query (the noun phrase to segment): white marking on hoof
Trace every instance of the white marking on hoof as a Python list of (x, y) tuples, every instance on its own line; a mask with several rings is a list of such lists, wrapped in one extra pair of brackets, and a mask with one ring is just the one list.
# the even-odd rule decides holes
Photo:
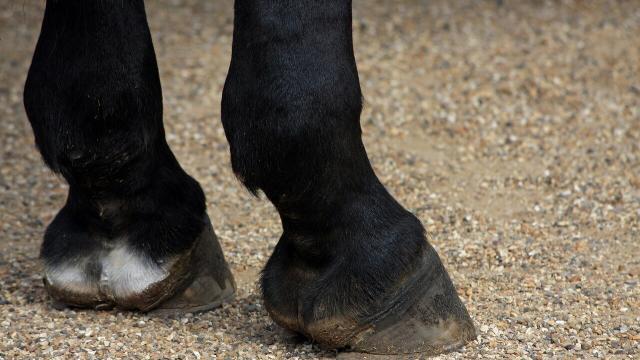
[(88, 263), (88, 259), (85, 259), (68, 264), (64, 264), (56, 266), (45, 265), (45, 277), (48, 283), (52, 285), (55, 288), (64, 290), (79, 294), (95, 294), (98, 292), (97, 285), (90, 280), (86, 275), (86, 267)]
[[(57, 265), (45, 265), (44, 275), (47, 282), (54, 288), (80, 295), (106, 297), (111, 300), (124, 299), (141, 294), (151, 286), (166, 279), (170, 274), (170, 270), (177, 259), (162, 260), (157, 263), (147, 256), (128, 245), (126, 239), (121, 238), (104, 242), (102, 247), (91, 255), (69, 259), (65, 263)], [(91, 268), (100, 269), (100, 275), (89, 272)]]
[(169, 274), (170, 265), (165, 262), (162, 267), (155, 263), (152, 259), (142, 256), (132, 249), (124, 242), (119, 242), (108, 254), (101, 259), (102, 268), (101, 283), (106, 285), (116, 298), (124, 298), (141, 293), (150, 286), (165, 279)]

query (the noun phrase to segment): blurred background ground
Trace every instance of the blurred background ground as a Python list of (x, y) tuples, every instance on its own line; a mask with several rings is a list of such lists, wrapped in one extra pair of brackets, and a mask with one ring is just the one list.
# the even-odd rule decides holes
[[(424, 222), (478, 328), (478, 340), (460, 351), (440, 358), (639, 358), (640, 348), (640, 1), (501, 1), (478, 1), (354, 0), (354, 31), (356, 52), (366, 104), (362, 119), (364, 138), (375, 169), (390, 191)], [(65, 201), (67, 186), (41, 164), (21, 102), (22, 88), (38, 33), (45, 1), (25, 0), (0, 2), (0, 359), (67, 357), (92, 358), (331, 358), (337, 355), (282, 333), (263, 310), (256, 284), (258, 274), (277, 241), (281, 229), (274, 209), (266, 200), (253, 198), (233, 177), (220, 119), (220, 96), (230, 57), (232, 24), (232, 1), (162, 0), (146, 1), (163, 84), (166, 128), (170, 145), (187, 171), (200, 181), (207, 195), (209, 212), (239, 284), (238, 298), (217, 311), (162, 320), (131, 312), (55, 311), (49, 304), (41, 282), (38, 249), (46, 225)]]

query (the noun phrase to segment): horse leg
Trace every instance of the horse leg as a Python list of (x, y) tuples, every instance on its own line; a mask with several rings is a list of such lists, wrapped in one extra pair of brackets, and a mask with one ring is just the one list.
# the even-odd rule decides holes
[(222, 99), (222, 120), (230, 147), (233, 170), (250, 191), (262, 190), (277, 209), (281, 218), (283, 233), (263, 272), (261, 283), (266, 309), (277, 323), (327, 347), (382, 354), (419, 353), (436, 354), (462, 345), (476, 337), (474, 326), (437, 254), (425, 238), (425, 231), (418, 219), (399, 204), (378, 180), (371, 166), (361, 139), (360, 117), (362, 98), (353, 50), (351, 27), (351, 0), (302, 0), (288, 1), (236, 0), (232, 59)]
[(115, 1), (95, 0), (71, 1), (47, 1), (42, 28), (25, 85), (24, 103), (37, 145), (46, 164), (55, 172), (62, 175), (70, 185), (67, 202), (47, 228), (41, 250), (44, 267), (44, 280), (47, 291), (54, 300), (64, 305), (98, 308), (120, 307), (146, 311), (158, 308), (173, 312), (203, 310), (217, 305), (234, 294), (235, 285), (206, 213), (205, 197), (200, 185), (182, 169), (166, 143), (162, 120), (162, 95), (156, 60), (142, 0)]

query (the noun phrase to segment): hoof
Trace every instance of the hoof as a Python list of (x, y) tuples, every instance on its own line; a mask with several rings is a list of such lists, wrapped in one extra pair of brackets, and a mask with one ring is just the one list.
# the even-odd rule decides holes
[(459, 298), (449, 277), (433, 249), (430, 258), (437, 258), (437, 267), (427, 261), (423, 262), (421, 270), (399, 290), (389, 308), (361, 322), (365, 329), (351, 339), (346, 349), (359, 352), (374, 354), (405, 354), (420, 353), (424, 355), (431, 356), (455, 350), (476, 338), (475, 327), (466, 309)]
[(360, 245), (367, 244), (358, 237), (359, 250), (341, 250), (347, 254), (337, 259), (329, 257), (325, 262), (318, 261), (320, 252), (313, 252), (315, 258), (304, 259), (297, 253), (292, 251), (292, 238), (306, 245), (303, 237), (283, 236), (263, 273), (262, 283), (266, 310), (279, 325), (304, 335), (324, 348), (371, 354), (398, 355), (417, 354), (429, 356), (454, 350), (475, 339), (476, 335), (473, 323), (437, 254), (425, 239), (417, 219), (399, 223), (404, 232), (394, 230), (383, 234), (395, 234), (396, 244), (392, 235), (388, 236), (387, 251), (368, 251)]
[(171, 314), (204, 311), (220, 306), (224, 302), (232, 299), (236, 289), (235, 283), (209, 220), (207, 217), (205, 227), (190, 249), (184, 253), (159, 263), (137, 254), (118, 242), (103, 241), (100, 247), (87, 256), (70, 259), (69, 264), (45, 265), (44, 285), (53, 302), (55, 308), (67, 307), (88, 308), (99, 310), (108, 310), (115, 307), (123, 309), (133, 309), (145, 312), (153, 311), (162, 314)]
[(193, 278), (184, 288), (179, 289), (174, 296), (161, 303), (158, 307), (150, 312), (155, 315), (166, 315), (207, 311), (211, 309), (219, 307), (224, 303), (232, 300), (235, 296), (236, 286), (234, 279), (225, 260), (216, 236), (210, 223), (201, 236), (202, 241), (197, 243), (193, 253), (193, 258), (191, 266), (195, 271)]

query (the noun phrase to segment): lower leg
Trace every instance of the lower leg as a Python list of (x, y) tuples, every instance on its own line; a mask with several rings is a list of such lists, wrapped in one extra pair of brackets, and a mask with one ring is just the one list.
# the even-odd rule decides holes
[[(232, 292), (232, 280), (206, 215), (204, 195), (198, 183), (181, 168), (165, 141), (162, 119), (162, 97), (156, 61), (146, 20), (143, 1), (79, 1), (62, 0), (47, 2), (42, 28), (25, 87), (24, 98), (26, 111), (34, 132), (36, 143), (47, 165), (66, 179), (70, 187), (67, 202), (46, 231), (41, 254), (45, 264), (45, 284), (52, 297), (65, 304), (91, 307), (116, 306), (149, 310), (163, 303), (176, 307), (203, 306), (212, 302), (225, 287)], [(220, 291), (188, 288), (195, 280), (204, 278)], [(199, 255), (203, 246), (215, 255), (207, 264), (200, 263)], [(166, 300), (189, 289), (190, 298)]]
[(236, 0), (232, 60), (223, 95), (222, 121), (230, 144), (233, 170), (251, 191), (261, 189), (276, 207), (282, 220), (283, 234), (263, 272), (262, 284), (265, 306), (275, 321), (286, 328), (299, 332), (326, 346), (375, 353), (441, 352), (469, 341), (475, 336), (474, 327), (435, 251), (427, 242), (420, 222), (393, 199), (375, 175), (361, 140), (359, 118), (362, 106), (360, 88), (351, 39), (351, 2), (347, 0), (312, 1), (308, 0), (284, 1)]

